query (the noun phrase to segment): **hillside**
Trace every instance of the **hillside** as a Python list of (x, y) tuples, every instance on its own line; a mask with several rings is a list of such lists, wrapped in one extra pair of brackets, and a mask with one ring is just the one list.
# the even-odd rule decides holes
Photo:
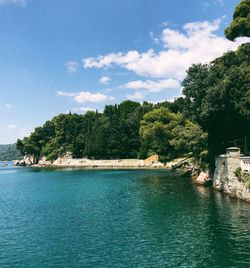
[(0, 161), (8, 161), (21, 158), (21, 156), (20, 152), (16, 149), (16, 145), (14, 144), (10, 144), (6, 145), (0, 145)]

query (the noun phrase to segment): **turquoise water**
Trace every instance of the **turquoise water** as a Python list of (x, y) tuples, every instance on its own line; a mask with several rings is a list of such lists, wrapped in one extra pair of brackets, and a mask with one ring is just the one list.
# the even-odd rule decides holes
[(0, 169), (4, 167), (12, 167), (13, 166), (13, 162), (11, 161), (0, 161)]
[(120, 170), (84, 170), (44, 170), (25, 168), (0, 168), (0, 267), (145, 267), (250, 267), (250, 204), (230, 198), (218, 192), (193, 185), (189, 179), (180, 177), (166, 171)]

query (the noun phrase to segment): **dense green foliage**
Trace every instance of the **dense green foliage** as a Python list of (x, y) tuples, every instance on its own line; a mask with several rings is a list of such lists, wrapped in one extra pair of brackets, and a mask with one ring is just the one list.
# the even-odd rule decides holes
[(185, 155), (191, 152), (196, 156), (199, 157), (206, 146), (207, 135), (204, 133), (198, 125), (185, 118), (181, 113), (173, 113), (168, 109), (164, 107), (161, 107), (150, 112), (145, 115), (141, 124), (140, 133), (142, 141), (142, 149), (146, 157), (150, 152), (165, 156), (168, 159), (174, 158), (183, 155)]
[(223, 56), (215, 60), (209, 65), (194, 65), (188, 70), (186, 78), (183, 83), (184, 90), (183, 91), (187, 103), (185, 104), (190, 108), (186, 110), (187, 115), (193, 118), (208, 134), (208, 147), (212, 157), (217, 154), (224, 151), (225, 147), (234, 139), (249, 136), (250, 130), (250, 43), (241, 46), (236, 52), (228, 52)]
[(228, 39), (232, 41), (238, 37), (244, 36), (249, 37), (250, 37), (250, 0), (242, 0), (238, 5), (235, 10), (233, 17), (233, 20), (230, 25), (225, 31), (225, 34)]
[(9, 161), (19, 159), (21, 156), (21, 154), (17, 149), (15, 144), (9, 144), (7, 145), (0, 145), (0, 161)]
[[(186, 119), (179, 113), (173, 113), (179, 111), (173, 103), (165, 102), (161, 104), (154, 105), (146, 102), (142, 104), (130, 101), (125, 101), (118, 105), (110, 105), (106, 106), (103, 113), (95, 112), (88, 112), (84, 115), (72, 114), (61, 114), (48, 121), (41, 127), (36, 128), (34, 132), (28, 137), (17, 141), (17, 148), (24, 154), (33, 154), (38, 160), (41, 156), (45, 156), (49, 159), (55, 159), (69, 151), (73, 152), (73, 156), (78, 158), (85, 157), (98, 159), (127, 158), (145, 158), (154, 153), (158, 153), (169, 158), (180, 155), (185, 155), (192, 151), (202, 135), (203, 139), (205, 136), (197, 125)], [(177, 103), (181, 102), (177, 99)]]

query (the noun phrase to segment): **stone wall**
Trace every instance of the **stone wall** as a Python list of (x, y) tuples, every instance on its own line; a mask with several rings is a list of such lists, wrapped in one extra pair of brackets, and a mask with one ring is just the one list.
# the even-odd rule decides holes
[(236, 177), (235, 172), (239, 168), (245, 171), (248, 171), (246, 162), (246, 158), (249, 159), (248, 157), (241, 157), (240, 148), (232, 147), (227, 149), (226, 155), (221, 155), (216, 158), (216, 167), (213, 179), (213, 187), (226, 193), (230, 195), (250, 202), (250, 189), (242, 182)]

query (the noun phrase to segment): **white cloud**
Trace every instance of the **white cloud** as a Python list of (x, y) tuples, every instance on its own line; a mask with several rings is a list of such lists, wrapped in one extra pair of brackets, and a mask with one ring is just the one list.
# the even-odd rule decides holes
[(109, 84), (109, 83), (111, 80), (112, 79), (108, 76), (102, 76), (99, 81), (101, 84), (105, 85)]
[(241, 44), (246, 42), (250, 38), (242, 38), (238, 39), (234, 42), (232, 42), (223, 37), (217, 35), (216, 32), (220, 27), (221, 19), (218, 19), (211, 22), (207, 21), (203, 22), (198, 22), (188, 23), (184, 25), (182, 31), (174, 30), (166, 27), (162, 32), (161, 37), (162, 47), (162, 51), (156, 52), (152, 49), (142, 53), (135, 50), (124, 53), (119, 52), (109, 54), (95, 58), (87, 58), (83, 60), (83, 64), (84, 68), (109, 68), (115, 65), (126, 69), (133, 72), (138, 75), (146, 77), (167, 79), (166, 78), (181, 80), (185, 77), (186, 70), (193, 64), (200, 63), (207, 63), (220, 56), (227, 51), (234, 50)]
[(131, 95), (127, 95), (127, 97), (126, 95), (127, 99), (132, 100), (138, 100), (146, 98), (145, 97), (143, 93), (144, 92), (138, 91), (136, 92), (135, 93)]
[(151, 32), (149, 32), (149, 34), (151, 38), (154, 42), (155, 44), (159, 44), (160, 42), (160, 40), (157, 36), (156, 38), (154, 34), (151, 30)]
[(59, 96), (63, 96), (71, 98), (76, 102), (79, 103), (84, 103), (89, 102), (93, 103), (102, 102), (106, 100), (112, 98), (100, 93), (92, 93), (88, 91), (83, 91), (75, 93), (65, 92), (61, 91), (57, 91), (57, 93)]
[(127, 83), (121, 86), (121, 87), (129, 89), (145, 89), (149, 91), (150, 92), (159, 92), (168, 89), (178, 88), (180, 85), (180, 84), (177, 80), (171, 79), (164, 79), (166, 80), (151, 81), (153, 80), (141, 81), (142, 80), (132, 81)]
[(18, 128), (18, 126), (14, 124), (10, 124), (6, 126), (8, 127), (6, 128), (13, 130)]
[(0, 0), (0, 6), (9, 5), (17, 5), (23, 7), (25, 7), (27, 3), (27, 0)]
[(73, 73), (77, 72), (78, 66), (78, 62), (74, 61), (68, 61), (68, 62), (64, 64), (64, 65), (69, 73)]

